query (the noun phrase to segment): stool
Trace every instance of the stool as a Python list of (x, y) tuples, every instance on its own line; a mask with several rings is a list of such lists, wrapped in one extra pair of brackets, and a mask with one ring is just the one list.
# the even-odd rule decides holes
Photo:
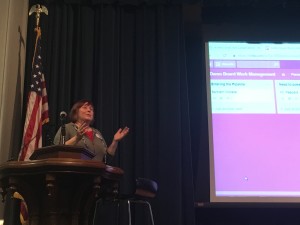
[[(148, 206), (150, 216), (152, 224), (153, 225), (154, 225), (154, 221), (151, 204), (146, 200), (143, 198), (153, 198), (155, 197), (157, 192), (158, 186), (156, 182), (152, 180), (144, 178), (137, 178), (136, 181), (136, 188), (134, 198), (128, 198), (127, 201), (128, 207), (129, 225), (131, 225), (131, 203), (140, 204), (144, 204)], [(139, 199), (142, 198), (144, 199)]]
[[(113, 199), (104, 199), (112, 202), (117, 203), (118, 210), (119, 210), (120, 204), (121, 201), (125, 201), (127, 202), (128, 214), (128, 225), (132, 225), (132, 221), (131, 216), (132, 215), (131, 210), (131, 204), (142, 204), (147, 206), (150, 216), (151, 220), (151, 224), (154, 225), (154, 221), (152, 209), (151, 204), (145, 199), (153, 198), (155, 197), (158, 189), (158, 186), (156, 182), (152, 180), (145, 178), (137, 178), (136, 180), (135, 189), (135, 193), (131, 195), (120, 195)], [(117, 217), (119, 217), (119, 213), (118, 212)], [(103, 199), (98, 199), (101, 200), (105, 200)], [(96, 210), (95, 208), (95, 212), (96, 214)], [(95, 216), (94, 214), (94, 218), (95, 220)]]

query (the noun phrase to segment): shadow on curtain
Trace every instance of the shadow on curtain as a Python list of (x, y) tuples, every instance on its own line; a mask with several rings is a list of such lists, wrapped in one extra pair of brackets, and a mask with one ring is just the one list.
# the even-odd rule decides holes
[[(182, 13), (181, 1), (165, 1), (161, 4), (157, 1), (108, 1), (50, 0), (44, 2), (49, 11), (49, 16), (42, 19), (43, 62), (48, 94), (51, 123), (45, 127), (44, 138), (46, 145), (50, 145), (54, 135), (59, 126), (59, 111), (68, 111), (75, 101), (84, 98), (91, 99), (95, 105), (95, 127), (101, 130), (107, 142), (110, 142), (116, 130), (126, 125), (130, 127), (131, 133), (120, 145), (116, 156), (111, 163), (122, 168), (127, 172), (121, 183), (121, 192), (128, 193), (133, 189), (133, 180), (137, 177), (146, 177), (156, 180), (159, 185), (158, 195), (153, 202), (154, 214), (157, 225), (194, 225), (194, 216), (193, 173), (192, 168), (189, 105), (187, 75)], [(30, 18), (28, 32), (26, 73), (30, 75), (30, 68), (33, 50), (34, 34), (34, 18)], [(32, 0), (30, 5), (38, 3)]]

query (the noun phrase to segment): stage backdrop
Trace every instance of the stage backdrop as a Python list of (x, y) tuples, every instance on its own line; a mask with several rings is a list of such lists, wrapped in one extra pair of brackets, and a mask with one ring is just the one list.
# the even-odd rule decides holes
[[(100, 1), (72, 1), (68, 0), (36, 1), (31, 0), (30, 4), (42, 3), (48, 7), (49, 17), (43, 17), (41, 26), (42, 30), (43, 60), (50, 110), (50, 122), (44, 129), (45, 145), (51, 144), (55, 133), (59, 126), (59, 114), (61, 110), (68, 111), (73, 103), (77, 100), (85, 98), (92, 100), (95, 105), (95, 119), (94, 126), (102, 132), (107, 142), (111, 142), (114, 133), (119, 127), (130, 126), (130, 134), (120, 143), (117, 154), (111, 164), (124, 168), (125, 176), (121, 184), (121, 191), (127, 193), (133, 188), (133, 180), (137, 177), (146, 177), (156, 180), (159, 185), (158, 195), (153, 202), (154, 213), (156, 224), (173, 225), (194, 225), (194, 205), (189, 106), (188, 88), (182, 10), (182, 1)], [(34, 18), (30, 18), (28, 29), (27, 59), (26, 74), (30, 74), (34, 40)], [(26, 87), (29, 82), (25, 81)]]

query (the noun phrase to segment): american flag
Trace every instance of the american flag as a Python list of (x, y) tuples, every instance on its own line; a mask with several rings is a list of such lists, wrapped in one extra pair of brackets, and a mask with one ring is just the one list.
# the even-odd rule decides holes
[(28, 98), (26, 116), (24, 127), (22, 144), (21, 149), (19, 156), (19, 161), (25, 161), (29, 159), (35, 149), (42, 147), (42, 125), (49, 121), (48, 110), (48, 102), (45, 82), (44, 75), (42, 69), (41, 44), (41, 32), (40, 27), (36, 29), (37, 34), (33, 59), (32, 65), (32, 69), (30, 79), (30, 89), (28, 94)]

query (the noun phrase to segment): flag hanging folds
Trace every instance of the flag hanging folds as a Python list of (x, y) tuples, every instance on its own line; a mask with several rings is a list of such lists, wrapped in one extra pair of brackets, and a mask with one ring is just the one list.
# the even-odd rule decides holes
[(42, 65), (41, 48), (41, 32), (40, 28), (36, 28), (35, 30), (37, 34), (36, 39), (34, 54), (32, 64), (32, 69), (30, 79), (30, 85), (29, 89), (27, 106), (25, 123), (24, 124), (23, 138), (22, 143), (21, 150), (19, 154), (19, 161), (25, 161), (29, 159), (35, 149), (42, 147), (42, 125), (49, 121), (48, 110), (48, 102), (45, 82)]

